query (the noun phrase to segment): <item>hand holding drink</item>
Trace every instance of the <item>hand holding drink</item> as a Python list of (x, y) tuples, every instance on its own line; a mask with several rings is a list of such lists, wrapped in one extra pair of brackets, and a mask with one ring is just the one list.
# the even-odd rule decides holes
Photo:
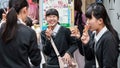
[(84, 27), (83, 33), (86, 33), (87, 34), (89, 29), (89, 25), (87, 23)]
[(83, 34), (81, 38), (81, 40), (83, 44), (87, 44), (89, 42), (90, 38), (88, 32), (88, 31), (90, 27), (88, 24), (84, 26)]
[(52, 33), (52, 26), (49, 25), (45, 33), (48, 39), (50, 40)]
[(77, 26), (72, 26), (71, 28), (70, 26), (71, 36), (77, 37), (75, 38), (80, 38), (80, 34), (79, 30)]

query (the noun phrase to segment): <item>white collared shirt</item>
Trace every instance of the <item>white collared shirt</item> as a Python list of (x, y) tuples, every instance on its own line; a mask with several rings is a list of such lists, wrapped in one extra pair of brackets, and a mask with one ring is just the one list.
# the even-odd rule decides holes
[[(19, 21), (21, 21), (16, 23), (21, 23), (25, 25), (27, 24), (21, 20), (23, 19), (18, 18)], [(1, 20), (0, 23), (0, 28), (3, 22), (4, 24), (5, 22), (5, 21)]]
[(102, 29), (96, 36), (96, 31), (95, 33), (95, 37), (94, 37), (96, 44), (98, 41), (107, 30), (108, 30), (106, 26), (103, 28)]
[(53, 30), (53, 35), (55, 36), (59, 29), (60, 29), (60, 25), (58, 23)]
[[(103, 27), (101, 31), (96, 35), (96, 31), (94, 32), (95, 34), (95, 38), (94, 36), (95, 42), (95, 44), (94, 49), (96, 53), (96, 44), (102, 36), (108, 29), (105, 27), (107, 26)], [(95, 58), (96, 68), (99, 68), (99, 65), (98, 60), (96, 56), (96, 55), (95, 53)]]
[[(27, 24), (21, 20), (23, 19), (18, 18), (18, 19), (20, 22), (21, 23), (25, 25)], [(18, 23), (19, 23), (19, 22), (18, 21)]]

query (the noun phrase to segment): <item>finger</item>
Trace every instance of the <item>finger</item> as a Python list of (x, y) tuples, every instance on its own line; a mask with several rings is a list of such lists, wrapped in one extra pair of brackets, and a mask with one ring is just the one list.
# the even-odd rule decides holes
[(9, 11), (9, 7), (7, 7), (7, 10), (6, 15)]
[(82, 36), (81, 39), (81, 41), (84, 41), (85, 40), (85, 36)]

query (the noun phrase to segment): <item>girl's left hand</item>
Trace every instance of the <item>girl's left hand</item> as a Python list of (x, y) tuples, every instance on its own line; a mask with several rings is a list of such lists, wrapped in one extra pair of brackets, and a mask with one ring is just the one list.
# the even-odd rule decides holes
[(88, 35), (88, 31), (90, 27), (89, 25), (85, 25), (85, 29), (84, 27), (83, 33), (81, 39), (81, 40), (83, 44), (87, 44), (89, 42), (90, 38), (89, 33)]
[(78, 30), (77, 26), (72, 27), (70, 28), (71, 34), (71, 36), (75, 37), (79, 39), (81, 35), (80, 34), (79, 30)]
[(68, 53), (64, 53), (66, 54), (62, 57), (66, 63), (69, 63), (71, 61), (71, 57)]

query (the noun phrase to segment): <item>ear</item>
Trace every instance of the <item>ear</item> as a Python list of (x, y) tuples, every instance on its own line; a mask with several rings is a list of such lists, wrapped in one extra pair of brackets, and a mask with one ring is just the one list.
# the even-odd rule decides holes
[(23, 10), (23, 13), (27, 13), (28, 9), (29, 8), (25, 7), (21, 10)]
[(101, 17), (99, 20), (98, 18), (98, 23), (101, 24), (103, 23), (103, 19)]

